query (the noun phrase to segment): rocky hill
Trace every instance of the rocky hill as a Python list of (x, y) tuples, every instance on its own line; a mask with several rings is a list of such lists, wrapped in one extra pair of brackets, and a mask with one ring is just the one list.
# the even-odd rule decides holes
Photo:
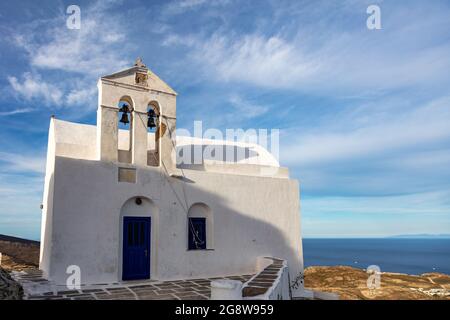
[(28, 265), (29, 266), (38, 267), (39, 263), (39, 254), (40, 246), (39, 242), (35, 241), (18, 238), (4, 235), (0, 235), (0, 252), (3, 256), (3, 260), (8, 258), (4, 255), (11, 257), (12, 259), (7, 260), (11, 263)]
[(0, 264), (0, 300), (19, 300), (23, 295), (23, 290), (20, 285), (13, 280), (9, 275), (9, 272), (13, 270), (19, 271), (24, 269), (37, 268), (39, 261), (39, 242), (38, 242), (4, 235), (0, 235), (0, 249), (1, 257)]
[(330, 267), (320, 266), (313, 266), (305, 269), (305, 287), (310, 290), (339, 293), (340, 299), (347, 300), (373, 299), (390, 300), (418, 300), (441, 299), (450, 300), (450, 276), (438, 273), (427, 273), (420, 275), (411, 275), (395, 273), (381, 273), (380, 289), (369, 290), (366, 283), (369, 276), (364, 270), (345, 266), (334, 266)]

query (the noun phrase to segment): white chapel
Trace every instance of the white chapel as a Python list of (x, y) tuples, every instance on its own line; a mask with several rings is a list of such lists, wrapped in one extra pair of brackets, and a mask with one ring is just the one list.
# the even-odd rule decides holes
[[(176, 135), (176, 105), (177, 93), (149, 69), (138, 59), (132, 67), (100, 78), (98, 82), (97, 125), (89, 125), (63, 121), (52, 117), (50, 121), (42, 217), (40, 267), (47, 279), (62, 284), (66, 283), (68, 267), (74, 265), (80, 267), (82, 284), (113, 283), (147, 279), (170, 280), (228, 276), (258, 273), (260, 257), (274, 257), (286, 261), (293, 297), (302, 290), (303, 259), (300, 222), (299, 182), (290, 178), (287, 168), (280, 167), (278, 161), (264, 147), (253, 143), (211, 140)], [(240, 149), (242, 157), (224, 157), (222, 161), (203, 159), (199, 162), (178, 161), (182, 154), (190, 150), (203, 150), (209, 147), (223, 147), (224, 153)]]

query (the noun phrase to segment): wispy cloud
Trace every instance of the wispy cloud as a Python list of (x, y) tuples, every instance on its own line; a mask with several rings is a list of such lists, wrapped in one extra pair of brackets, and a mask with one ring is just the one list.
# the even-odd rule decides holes
[(35, 111), (35, 109), (33, 108), (16, 108), (18, 109), (14, 109), (6, 111), (2, 111), (0, 112), (0, 116), (8, 116), (18, 114), (27, 113)]
[(203, 49), (197, 58), (208, 63), (209, 67), (214, 66), (218, 77), (226, 81), (242, 81), (251, 83), (265, 87), (277, 87), (279, 88), (297, 86), (301, 81), (309, 78), (315, 72), (319, 65), (316, 61), (307, 59), (305, 55), (291, 44), (276, 35), (268, 38), (262, 35), (255, 34), (245, 36), (241, 38), (233, 39), (226, 36), (215, 35), (203, 44)]
[(168, 47), (173, 46), (177, 46), (181, 45), (191, 47), (196, 45), (198, 40), (197, 36), (191, 35), (182, 36), (175, 34), (170, 33), (165, 36), (165, 37), (162, 43), (163, 46), (167, 46)]
[(277, 88), (294, 87), (312, 75), (318, 67), (317, 62), (308, 59), (290, 43), (277, 36), (268, 37), (257, 34), (246, 35), (242, 37), (234, 37), (230, 35), (216, 33), (206, 39), (193, 35), (183, 35), (169, 34), (163, 44), (170, 45), (181, 45), (192, 47), (191, 58), (198, 64), (203, 66), (202, 70), (215, 80), (246, 82), (260, 86)]
[(42, 80), (41, 76), (27, 72), (23, 74), (23, 78), (19, 79), (13, 76), (9, 76), (8, 80), (14, 91), (21, 97), (25, 98), (26, 101), (34, 100), (38, 100), (48, 105), (56, 105), (61, 104), (63, 95), (62, 91), (54, 85), (46, 82)]
[[(414, 11), (410, 14), (418, 15), (413, 24), (403, 25), (406, 18), (404, 11), (395, 6), (386, 6), (384, 18), (385, 28), (381, 31), (370, 31), (365, 26), (365, 7), (356, 3), (336, 9), (343, 21), (360, 21), (360, 25), (349, 24), (345, 29), (329, 27), (336, 24), (336, 11), (332, 14), (323, 14), (328, 10), (321, 1), (323, 10), (318, 13), (313, 9), (314, 23), (308, 15), (311, 11), (300, 11), (297, 17), (293, 16), (291, 22), (268, 32), (259, 28), (251, 31), (237, 32), (233, 25), (225, 25), (212, 33), (190, 33), (184, 32), (168, 34), (165, 43), (172, 45), (182, 45), (188, 48), (189, 57), (197, 69), (202, 70), (204, 76), (214, 81), (237, 82), (265, 88), (294, 90), (304, 92), (337, 96), (352, 95), (364, 95), (417, 86), (432, 88), (436, 85), (440, 87), (444, 78), (447, 82), (450, 76), (445, 70), (450, 69), (450, 46), (447, 42), (436, 41), (426, 46), (421, 46), (415, 41), (418, 36), (442, 40), (441, 29), (450, 27), (446, 13), (427, 8), (423, 10), (433, 15), (433, 20), (421, 19), (423, 12)], [(409, 74), (414, 69), (414, 75)]]
[(235, 110), (235, 115), (239, 115), (237, 116), (248, 119), (254, 118), (262, 115), (266, 113), (269, 109), (268, 107), (260, 104), (250, 102), (241, 97), (240, 95), (235, 94), (230, 96), (229, 101), (234, 106)]
[(0, 152), (0, 163), (3, 163), (2, 170), (13, 171), (25, 172), (38, 173), (44, 173), (45, 169), (45, 158), (34, 155), (28, 155), (12, 153), (4, 152)]
[[(448, 123), (450, 116), (450, 97), (443, 97), (430, 102), (425, 105), (412, 110), (407, 113), (388, 114), (361, 126), (360, 115), (352, 115), (339, 118), (333, 117), (328, 123), (324, 123), (318, 128), (311, 128), (310, 131), (292, 129), (289, 134), (296, 137), (289, 140), (288, 144), (283, 148), (282, 161), (288, 164), (306, 166), (311, 165), (315, 166), (332, 162), (363, 158), (368, 158), (396, 150), (404, 150), (408, 148), (416, 149), (420, 146), (426, 146), (431, 143), (450, 138), (450, 127)], [(367, 109), (363, 117), (368, 117), (372, 113)]]
[(228, 4), (231, 0), (176, 0), (168, 3), (164, 9), (164, 13), (170, 15), (178, 15), (190, 10), (194, 10), (205, 5), (212, 6), (218, 6)]
[[(14, 35), (14, 42), (20, 47), (26, 50), (31, 65), (41, 69), (50, 69), (95, 76), (114, 71), (118, 68), (125, 67), (129, 61), (125, 59), (127, 46), (124, 22), (118, 23), (118, 15), (107, 10), (114, 6), (115, 2), (108, 2), (108, 5), (100, 5), (96, 2), (88, 6), (82, 6), (81, 29), (67, 29), (65, 20), (67, 16), (63, 15), (49, 20), (34, 22), (26, 25)], [(44, 34), (31, 32), (30, 28), (41, 27)]]
[(89, 88), (73, 89), (67, 94), (66, 99), (66, 103), (69, 105), (82, 105), (84, 104), (93, 102), (93, 100), (95, 100), (97, 93), (97, 87), (93, 86)]
[[(24, 24), (12, 32), (12, 43), (25, 51), (31, 71), (25, 73), (20, 77), (9, 75), (8, 80), (17, 98), (22, 98), (26, 101), (38, 101), (52, 107), (58, 107), (78, 105), (88, 105), (95, 102), (96, 89), (95, 84), (98, 77), (125, 67), (130, 64), (128, 49), (126, 26), (123, 22), (119, 23), (119, 16), (110, 10), (116, 5), (118, 1), (109, 1), (105, 3), (96, 2), (81, 7), (82, 11), (81, 29), (73, 30), (67, 28), (64, 14), (44, 20), (32, 21), (28, 24)], [(61, 72), (56, 74), (46, 73), (52, 70)], [(37, 29), (41, 31), (38, 33), (32, 31)], [(95, 105), (87, 110), (93, 110)]]

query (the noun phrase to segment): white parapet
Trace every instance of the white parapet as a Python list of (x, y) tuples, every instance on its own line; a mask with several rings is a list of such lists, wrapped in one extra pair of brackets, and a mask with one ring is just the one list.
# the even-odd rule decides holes
[(211, 282), (211, 300), (242, 300), (242, 282), (237, 280), (216, 280)]

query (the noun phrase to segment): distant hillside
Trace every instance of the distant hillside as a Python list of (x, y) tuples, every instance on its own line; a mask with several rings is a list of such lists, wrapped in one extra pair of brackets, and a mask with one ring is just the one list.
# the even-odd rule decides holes
[(4, 235), (0, 234), (0, 241), (19, 242), (17, 243), (31, 244), (40, 245), (40, 242), (38, 241), (30, 240), (16, 237)]
[(1, 253), (10, 257), (18, 263), (24, 263), (35, 266), (38, 266), (39, 262), (40, 243), (37, 241), (30, 240), (9, 236), (4, 235), (0, 235), (0, 251)]
[(404, 235), (397, 235), (389, 237), (388, 238), (408, 239), (448, 239), (450, 238), (450, 234), (408, 234)]
[(313, 266), (305, 269), (304, 276), (305, 284), (305, 288), (316, 291), (338, 293), (341, 300), (420, 300), (429, 299), (433, 300), (437, 299), (450, 300), (450, 276), (438, 273), (425, 273), (421, 275), (411, 275), (396, 273), (389, 273), (385, 272), (380, 275), (380, 288), (371, 290), (367, 287), (367, 283), (369, 275), (365, 270), (346, 266)]

